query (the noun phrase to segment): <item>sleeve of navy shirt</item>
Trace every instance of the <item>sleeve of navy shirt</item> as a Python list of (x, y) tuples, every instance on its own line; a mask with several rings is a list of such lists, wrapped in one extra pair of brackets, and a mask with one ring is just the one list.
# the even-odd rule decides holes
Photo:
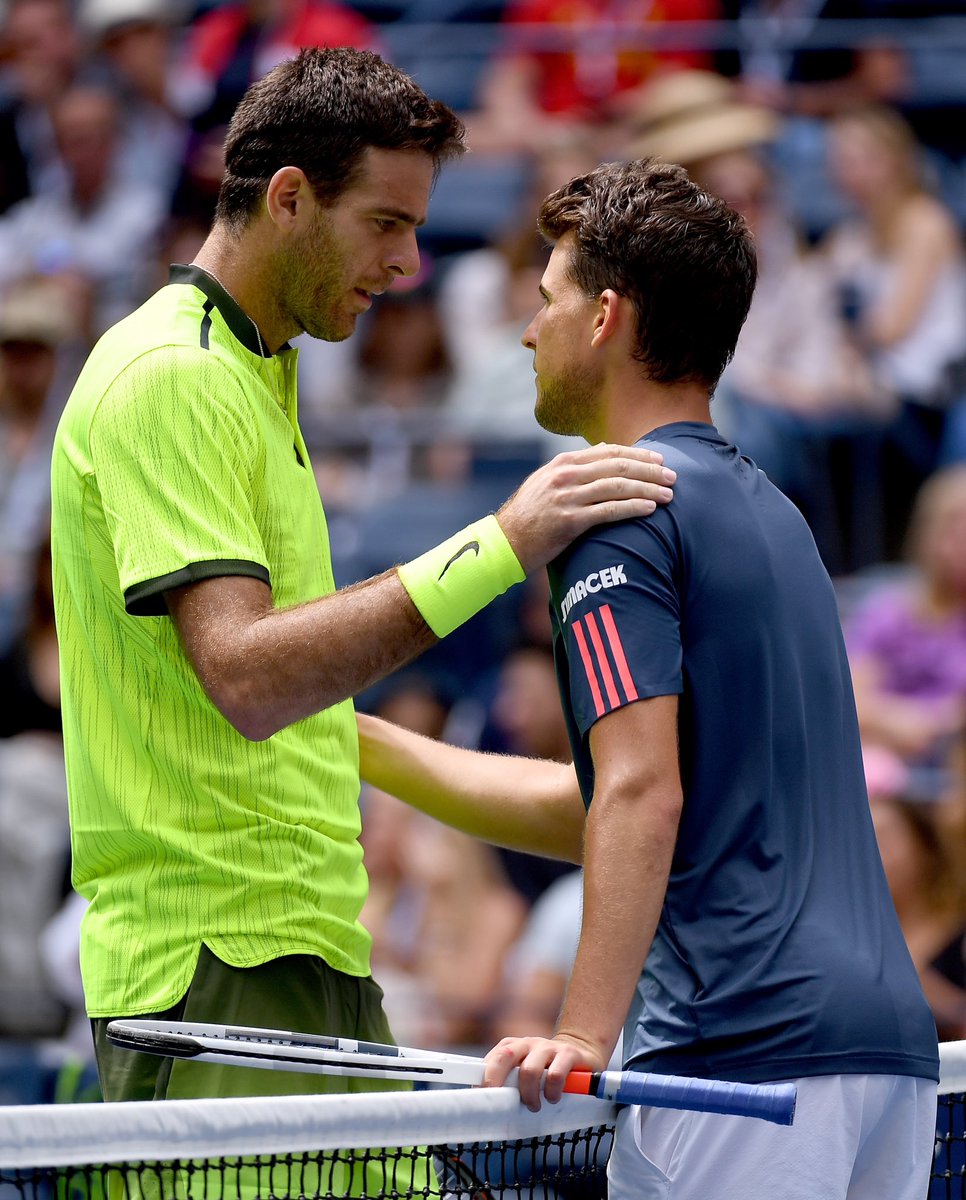
[(576, 725), (583, 740), (594, 723), (605, 714), (635, 700), (682, 692), (682, 664), (680, 596), (675, 584), (677, 567), (671, 527), (662, 522), (624, 522), (592, 531), (576, 542), (554, 565), (557, 612), (566, 646), (569, 693)]

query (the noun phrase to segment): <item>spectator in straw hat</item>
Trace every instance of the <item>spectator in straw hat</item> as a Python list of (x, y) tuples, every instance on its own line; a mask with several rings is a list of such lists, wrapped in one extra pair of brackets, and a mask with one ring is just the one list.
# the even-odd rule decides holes
[(731, 82), (710, 72), (690, 71), (659, 79), (643, 92), (628, 125), (629, 156), (652, 156), (685, 166), (692, 178), (742, 213), (754, 234), (759, 254), (759, 282), (734, 355), (716, 392), (716, 420), (728, 428), (734, 441), (804, 510), (829, 565), (850, 554), (833, 515), (826, 478), (820, 470), (831, 438), (849, 438), (853, 453), (876, 436), (879, 422), (892, 408), (891, 395), (877, 388), (844, 323), (833, 282), (812, 255), (780, 201), (768, 149), (781, 132), (777, 116), (765, 107), (746, 102)]
[(625, 119), (631, 157), (653, 157), (687, 166), (689, 170), (705, 159), (768, 144), (777, 134), (778, 118), (763, 106), (742, 102), (731, 82), (710, 71), (692, 69), (662, 75), (642, 89)]

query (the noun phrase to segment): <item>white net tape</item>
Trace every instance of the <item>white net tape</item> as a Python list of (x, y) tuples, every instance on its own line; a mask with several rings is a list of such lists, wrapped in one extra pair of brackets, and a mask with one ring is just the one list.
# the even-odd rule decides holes
[(962, 1093), (966, 1092), (966, 1041), (942, 1042), (940, 1048), (940, 1075), (939, 1094), (944, 1095)]
[[(185, 1158), (296, 1154), (301, 1152), (477, 1142), (500, 1142), (551, 1135), (613, 1123), (615, 1106), (591, 1097), (565, 1095), (558, 1105), (545, 1104), (536, 1115), (522, 1105), (515, 1088), (492, 1089), (433, 1089), (417, 1093), (393, 1092), (336, 1096), (306, 1096), (98, 1104), (13, 1106), (0, 1108), (0, 1169), (165, 1160), (175, 1152)], [(940, 1094), (966, 1093), (966, 1041), (942, 1043)]]
[(567, 1132), (613, 1121), (614, 1105), (591, 1097), (569, 1095), (533, 1114), (521, 1104), (516, 1088), (502, 1088), (316, 1096), (30, 1106), (0, 1107), (0, 1169), (162, 1160), (171, 1157), (174, 1147), (180, 1158), (202, 1158), (296, 1153), (311, 1150), (359, 1149), (461, 1142), (505, 1141)]

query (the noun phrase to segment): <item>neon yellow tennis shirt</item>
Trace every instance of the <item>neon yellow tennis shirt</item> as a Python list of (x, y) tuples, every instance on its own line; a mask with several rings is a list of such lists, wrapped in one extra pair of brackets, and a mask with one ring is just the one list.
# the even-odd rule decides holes
[(89, 1015), (116, 1016), (160, 1011), (176, 1003), (188, 988), (202, 941), (225, 962), (245, 968), (293, 953), (313, 953), (350, 975), (368, 975), (370, 938), (357, 919), (368, 887), (359, 844), (358, 745), (352, 705), (348, 700), (255, 744), (238, 734), (208, 699), (181, 647), (163, 597), (166, 589), (217, 575), (249, 575), (270, 583), (276, 607), (290, 606), (334, 591), (325, 516), (296, 416), (296, 349), (263, 357), (254, 325), (222, 288), (196, 267), (174, 267), (169, 284), (101, 338), (80, 375), (57, 430), (52, 463), (52, 547), (75, 888), (91, 902), (82, 926), (81, 965)]

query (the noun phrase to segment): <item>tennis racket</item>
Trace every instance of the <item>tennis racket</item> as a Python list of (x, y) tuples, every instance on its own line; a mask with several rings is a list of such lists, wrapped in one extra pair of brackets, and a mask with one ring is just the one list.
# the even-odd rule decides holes
[[(202, 1023), (141, 1020), (115, 1020), (108, 1025), (107, 1036), (115, 1046), (166, 1056), (271, 1069), (345, 1076), (469, 1085), (483, 1083), (484, 1061), (479, 1058), (321, 1035)], [(794, 1083), (750, 1084), (626, 1071), (587, 1072), (578, 1070), (567, 1075), (564, 1092), (589, 1095), (621, 1104), (634, 1104), (754, 1117), (784, 1125), (793, 1123), (796, 1099)], [(517, 1081), (515, 1069), (506, 1080), (509, 1086)]]

